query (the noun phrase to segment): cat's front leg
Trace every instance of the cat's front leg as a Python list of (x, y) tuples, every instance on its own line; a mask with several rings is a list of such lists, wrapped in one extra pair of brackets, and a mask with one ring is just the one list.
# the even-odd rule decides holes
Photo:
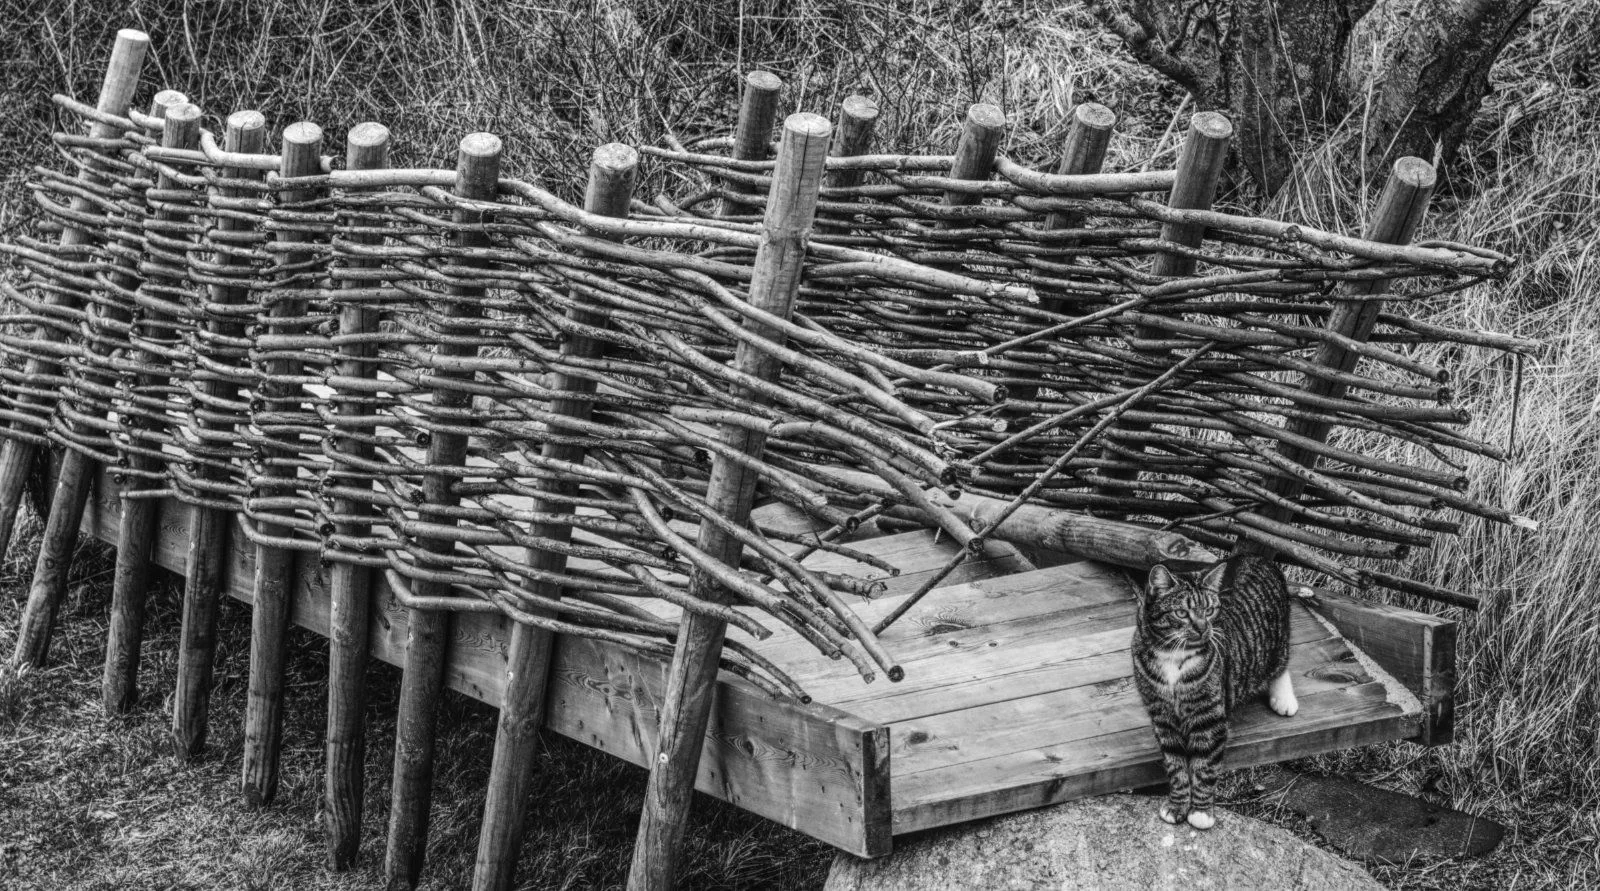
[(1190, 779), (1187, 760), (1181, 751), (1170, 750), (1163, 746), (1163, 758), (1169, 782), (1169, 796), (1160, 808), (1159, 815), (1162, 820), (1170, 824), (1176, 824), (1183, 821), (1189, 813)]
[(1268, 691), (1268, 699), (1271, 709), (1281, 716), (1287, 717), (1295, 715), (1298, 709), (1298, 702), (1292, 686), (1292, 673), (1286, 669), (1281, 673), (1271, 680)]
[(1195, 829), (1204, 830), (1212, 828), (1217, 820), (1211, 812), (1214, 804), (1215, 787), (1219, 776), (1220, 758), (1220, 747), (1217, 751), (1203, 755), (1195, 755), (1190, 762), (1193, 777), (1190, 792), (1190, 809), (1186, 818), (1187, 823)]

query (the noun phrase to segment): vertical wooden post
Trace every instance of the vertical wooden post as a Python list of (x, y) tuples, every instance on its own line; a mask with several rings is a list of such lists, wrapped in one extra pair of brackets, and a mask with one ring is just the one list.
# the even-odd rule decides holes
[[(1396, 161), (1365, 235), (1368, 240), (1390, 244), (1409, 244), (1425, 216), (1436, 178), (1434, 167), (1422, 159), (1408, 156)], [(1337, 303), (1325, 327), (1356, 342), (1368, 340), (1384, 302), (1375, 300), (1353, 300)], [(1360, 357), (1332, 342), (1323, 342), (1314, 360), (1317, 365), (1343, 372), (1352, 371)], [(1288, 421), (1286, 428), (1297, 435), (1323, 443), (1332, 429), (1330, 422), (1295, 418)], [(1341, 382), (1307, 375), (1300, 384), (1303, 390), (1321, 397), (1340, 399), (1348, 388)], [(1390, 284), (1386, 279), (1342, 284), (1338, 293), (1348, 296), (1370, 296), (1384, 293)], [(1268, 483), (1272, 492), (1292, 500), (1300, 497), (1306, 482), (1298, 477), (1277, 476)], [(1319, 456), (1306, 449), (1283, 441), (1279, 453), (1302, 466), (1315, 467)], [(1273, 553), (1271, 546), (1245, 539), (1237, 544), (1233, 553)], [(1260, 513), (1270, 519), (1281, 521), (1289, 519), (1289, 510), (1270, 504)]]
[[(550, 632), (517, 623), (511, 630), (506, 679), (478, 849), (473, 884), (474, 891), (510, 891), (522, 838), (528, 785), (533, 772), (536, 745), (543, 718), (552, 643)], [(613, 142), (594, 151), (584, 205), (590, 213), (614, 217), (627, 217), (639, 159), (633, 148)], [(594, 381), (581, 377), (558, 373), (551, 389), (572, 396), (551, 400), (550, 412), (587, 421), (593, 410)], [(561, 356), (581, 362), (603, 356), (605, 343), (590, 337), (571, 336), (561, 345)], [(531, 549), (526, 558), (534, 571), (559, 573), (566, 568), (566, 555), (552, 550)], [(550, 442), (542, 446), (543, 457), (568, 462), (583, 462), (584, 447)], [(564, 542), (570, 539), (572, 526), (540, 522), (530, 531), (537, 536)], [(573, 321), (590, 326), (605, 325), (605, 315), (575, 307), (567, 313)], [(571, 502), (536, 500), (532, 510), (557, 514), (574, 512)], [(552, 480), (543, 486), (554, 495), (570, 497), (579, 493), (577, 483)], [(539, 596), (554, 598), (562, 594), (557, 584), (530, 580), (530, 588)]]
[[(57, 608), (64, 593), (82, 514), (96, 470), (95, 463), (83, 453), (68, 449), (60, 471), (12, 661), (17, 664), (40, 665), (45, 660)], [(99, 110), (120, 116), (127, 114), (150, 39), (143, 32), (127, 29), (118, 32), (97, 105)], [(9, 438), (0, 449), (0, 557), (8, 545), (34, 456), (35, 446)], [(90, 244), (100, 237), (93, 230), (69, 225), (60, 237), (63, 248)], [(48, 299), (52, 305), (76, 309), (85, 296), (53, 288)], [(29, 359), (24, 371), (30, 378), (54, 374), (55, 364), (41, 359)], [(92, 199), (78, 196), (71, 201), (72, 212), (88, 215), (105, 213)], [(114, 140), (122, 135), (117, 126), (96, 122), (90, 128), (91, 137)], [(79, 181), (91, 184), (102, 177), (97, 165), (89, 165), (80, 172)], [(39, 336), (49, 341), (61, 336), (51, 327), (43, 327)], [(134, 279), (124, 278), (131, 288)]]
[[(1063, 153), (1056, 172), (1062, 175), (1087, 175), (1101, 172), (1117, 117), (1111, 109), (1098, 103), (1082, 103), (1075, 107), (1072, 115), (1073, 119), (1063, 146)], [(1059, 210), (1049, 215), (1044, 223), (1047, 230), (1075, 229), (1083, 223), (1083, 214)]]
[[(1233, 128), (1227, 117), (1217, 112), (1200, 112), (1192, 116), (1189, 129), (1178, 162), (1176, 179), (1167, 204), (1172, 209), (1209, 210), (1213, 203), (1232, 138)], [(1178, 253), (1164, 252), (1159, 254), (1151, 271), (1157, 276), (1174, 277), (1192, 274), (1197, 266), (1195, 258)], [(1205, 227), (1197, 224), (1168, 223), (1162, 226), (1161, 239), (1189, 248), (1198, 248), (1204, 239)]]
[[(956, 150), (950, 173), (952, 179), (972, 181), (986, 181), (992, 176), (995, 156), (1006, 129), (1005, 114), (1000, 108), (991, 104), (979, 103), (970, 106)], [(946, 207), (966, 206), (980, 203), (982, 197), (968, 193), (947, 191), (942, 199)], [(947, 220), (944, 228), (959, 228), (961, 224)]]
[[(649, 780), (628, 882), (629, 891), (662, 891), (673, 887), (676, 860), (689, 811), (714, 694), (726, 623), (697, 614), (686, 614), (682, 620), (660, 720), (658, 752)], [(800, 285), (809, 232), (814, 219), (831, 129), (825, 118), (803, 112), (787, 118), (764, 220), (765, 234), (757, 253), (748, 297), (752, 305), (784, 318), (789, 317)], [(748, 467), (717, 457), (713, 462), (707, 500), (713, 509), (737, 525), (747, 525), (758, 478)], [(725, 565), (737, 566), (742, 544), (711, 523), (702, 523), (698, 546)], [(736, 368), (769, 381), (781, 371), (778, 361), (741, 342), (734, 360)], [(764, 434), (731, 425), (722, 430), (723, 441), (741, 453), (759, 458), (765, 448)], [(694, 596), (725, 602), (730, 597), (700, 572), (690, 580)], [(759, 335), (782, 341), (781, 333), (753, 325)], [(743, 393), (742, 398), (759, 400), (755, 393)]]
[[(753, 71), (746, 75), (731, 157), (736, 160), (763, 161), (768, 158), (772, 133), (782, 86), (782, 80), (771, 72)], [(724, 201), (719, 215), (724, 217), (738, 214), (750, 204), (729, 197)], [(731, 183), (728, 190), (736, 194), (756, 194), (755, 188), (741, 183)]]
[[(335, 562), (330, 571), (329, 681), (324, 812), (329, 866), (337, 871), (353, 868), (360, 843), (364, 785), (365, 675), (368, 661), (372, 589), (372, 569), (355, 563)], [(339, 375), (349, 379), (375, 377), (376, 344), (360, 338), (377, 330), (378, 312), (356, 303), (340, 308), (339, 336), (352, 338), (340, 346)], [(391, 132), (378, 123), (360, 123), (348, 133), (346, 167), (352, 171), (387, 168)], [(340, 395), (334, 411), (341, 418), (357, 418), (373, 414), (373, 401), (368, 394), (357, 391)], [(360, 435), (341, 436), (336, 430), (334, 448), (359, 460), (372, 460), (375, 448)], [(334, 498), (333, 511), (338, 518), (370, 516), (371, 506), (353, 498)], [(357, 537), (370, 533), (370, 523), (342, 519), (335, 522), (336, 534)], [(345, 238), (357, 244), (381, 244), (384, 238), (378, 234), (352, 233)], [(379, 265), (377, 260), (353, 259), (346, 262), (349, 268), (367, 268)]]
[[(138, 696), (137, 682), (147, 593), (153, 578), (153, 548), (159, 533), (159, 499), (136, 497), (122, 502), (102, 687), (103, 706), (108, 714), (122, 714), (133, 708)], [(152, 115), (164, 118), (163, 147), (190, 150), (198, 147), (201, 112), (175, 91), (162, 91), (152, 105)], [(141, 327), (145, 338), (160, 338), (172, 320), (168, 315), (152, 311)], [(133, 469), (149, 473), (161, 470), (160, 458), (136, 452), (129, 457)], [(161, 374), (140, 374), (136, 380), (136, 389), (148, 392), (165, 381)], [(158, 177), (157, 189), (167, 190), (178, 188), (174, 179), (165, 173)], [(154, 220), (167, 223), (174, 217), (170, 211), (155, 211)], [(136, 361), (153, 366), (162, 360), (147, 355)]]
[[(1063, 153), (1057, 169), (1059, 175), (1083, 175), (1100, 173), (1117, 116), (1106, 106), (1095, 103), (1082, 103), (1073, 109), (1073, 119), (1063, 146)], [(1046, 217), (1044, 229), (1049, 231), (1075, 228), (1083, 224), (1083, 214), (1059, 210)], [(1065, 313), (1070, 311), (1068, 301), (1042, 293), (1040, 307), (1049, 312)], [(1033, 401), (1038, 395), (1038, 384), (1016, 384), (1012, 388), (1012, 397), (1021, 402)], [(1072, 246), (1076, 241), (1052, 241), (1053, 245)]]
[[(99, 111), (120, 116), (126, 115), (136, 89), (149, 41), (145, 33), (130, 28), (118, 31), (96, 105)], [(0, 559), (7, 551), (36, 453), (36, 446), (19, 440), (7, 439), (0, 446)], [(81, 227), (68, 226), (62, 233), (61, 244), (66, 247), (88, 244), (96, 237), (92, 231)], [(81, 296), (53, 289), (47, 297), (49, 304), (76, 308), (82, 301)], [(40, 359), (30, 359), (25, 367), (25, 375), (35, 377), (54, 373), (55, 363)], [(117, 138), (120, 134), (114, 125), (96, 122), (90, 126), (90, 136), (101, 139)], [(71, 208), (75, 213), (98, 213), (95, 204), (86, 197), (72, 199)], [(81, 181), (92, 182), (100, 177), (93, 167), (87, 167), (78, 174)], [(52, 341), (60, 336), (53, 328), (43, 327), (37, 336)]]
[[(842, 102), (840, 122), (835, 134), (830, 151), (831, 157), (850, 157), (864, 154), (870, 148), (880, 109), (872, 98), (859, 95), (851, 95)], [(823, 185), (830, 188), (849, 188), (860, 184), (866, 171), (858, 169), (840, 169), (828, 172)]]
[[(1199, 112), (1192, 116), (1176, 170), (1176, 178), (1167, 205), (1174, 209), (1210, 210), (1214, 199), (1231, 141), (1233, 128), (1227, 117), (1217, 112)], [(1193, 273), (1197, 264), (1195, 258), (1172, 252), (1162, 252), (1157, 256), (1151, 270), (1154, 275), (1165, 277), (1187, 276)], [(1197, 224), (1167, 223), (1161, 229), (1162, 240), (1190, 248), (1199, 247), (1204, 239), (1205, 227)], [(1136, 479), (1139, 473), (1133, 470), (1107, 469), (1103, 475), (1115, 479)], [(1162, 337), (1159, 331), (1141, 326), (1136, 330), (1139, 339)], [(1111, 429), (1143, 429), (1140, 425), (1122, 420)], [(1096, 494), (1121, 494), (1102, 487)], [(1117, 514), (1097, 511), (1098, 515), (1110, 517)], [(1130, 382), (1135, 385), (1144, 381)]]
[[(409, 629), (398, 715), (391, 812), (385, 869), (390, 887), (414, 887), (424, 862), (430, 803), (437, 710), (442, 691), (449, 620), (449, 613), (415, 609), (409, 611)], [(464, 138), (460, 145), (455, 193), (464, 198), (489, 201), (496, 197), (502, 148), (501, 139), (489, 133), (474, 133)], [(462, 465), (469, 444), (465, 436), (438, 432), (430, 438), (427, 464), (437, 467)], [(425, 475), (422, 488), (427, 505), (450, 505), (459, 502), (449, 476)], [(434, 403), (445, 409), (460, 409), (470, 403), (470, 395), (442, 389), (434, 394)], [(467, 228), (457, 232), (456, 243), (463, 247), (483, 247), (491, 242), (488, 233)], [(440, 583), (422, 580), (413, 582), (414, 593), (421, 597), (448, 596), (448, 587)], [(482, 312), (469, 303), (450, 301), (438, 310), (454, 317), (474, 317)], [(488, 222), (488, 215), (473, 211), (457, 210), (454, 221), (466, 226)], [(440, 553), (450, 553), (454, 543), (447, 539), (421, 539), (418, 546)], [(441, 342), (435, 349), (442, 356), (473, 355), (476, 349)], [(435, 378), (471, 377), (473, 373), (436, 370)], [(451, 292), (457, 296), (478, 296), (482, 288), (457, 288)], [(459, 262), (474, 263), (466, 257)]]
[[(198, 755), (204, 749), (213, 673), (216, 614), (228, 567), (233, 511), (196, 505), (191, 514), (172, 723), (173, 748), (180, 759)], [(223, 149), (233, 153), (263, 154), (266, 144), (266, 120), (258, 111), (237, 111), (227, 118)], [(219, 422), (206, 418), (211, 404), (237, 399), (237, 387), (229, 381), (213, 378), (202, 382), (193, 422), (198, 429), (217, 430)], [(230, 285), (210, 285), (211, 302), (236, 305), (249, 299), (249, 289)], [(235, 321), (212, 320), (205, 323), (211, 334), (226, 338), (243, 337), (242, 326)], [(247, 230), (251, 223), (234, 217), (220, 217), (215, 225), (218, 230), (226, 232)], [(244, 265), (249, 261), (227, 250), (217, 250), (212, 261), (219, 266)], [(262, 178), (262, 171), (240, 168), (222, 168), (225, 179)], [(202, 461), (197, 463), (196, 475), (207, 480), (218, 480), (225, 472)], [(221, 188), (222, 197), (242, 197), (242, 188)]]
[[(257, 547), (253, 588), (251, 651), (242, 766), (242, 792), (248, 806), (259, 807), (272, 803), (277, 787), (281, 734), (285, 649), (296, 577), (295, 554), (292, 550), (263, 544)], [(299, 122), (289, 126), (282, 133), (280, 175), (287, 178), (320, 175), (323, 132), (315, 123)], [(267, 361), (260, 396), (266, 412), (293, 412), (301, 407), (299, 388), (275, 379), (300, 374), (303, 363), (297, 359), (277, 358)], [(279, 301), (271, 306), (268, 330), (276, 335), (297, 333), (293, 322), (286, 326), (275, 321), (280, 318), (294, 319), (305, 314), (305, 300)], [(263, 446), (257, 474), (268, 480), (295, 477), (296, 469), (273, 460), (289, 456), (289, 450)], [(283, 277), (290, 288), (301, 287), (295, 268), (311, 259), (304, 251), (287, 251), (279, 261), (290, 269)], [(290, 206), (315, 199), (321, 190), (285, 190), (279, 199)], [(289, 528), (262, 521), (260, 532), (266, 537), (283, 538), (293, 534)], [(278, 241), (290, 244), (308, 242), (312, 236), (302, 232), (288, 231), (278, 234)]]
[[(1006, 123), (1004, 112), (998, 107), (990, 104), (978, 103), (970, 106), (955, 151), (949, 178), (968, 181), (986, 181), (991, 177), (996, 153), (1005, 133)], [(981, 203), (981, 195), (948, 190), (941, 198), (945, 207), (962, 207)], [(913, 307), (910, 314), (924, 324), (935, 323), (951, 313), (946, 310)], [(943, 220), (938, 223), (939, 229), (954, 229), (966, 227), (967, 223), (956, 220)], [(944, 320), (944, 324), (958, 324), (959, 320)]]

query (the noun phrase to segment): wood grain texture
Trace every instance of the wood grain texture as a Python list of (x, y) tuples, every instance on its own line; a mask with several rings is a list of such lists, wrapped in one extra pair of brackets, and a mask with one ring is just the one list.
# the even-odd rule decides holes
[(1453, 741), (1457, 625), (1454, 621), (1385, 604), (1365, 602), (1319, 589), (1309, 602), (1313, 608), (1336, 627), (1337, 631), (1403, 684), (1422, 703), (1423, 713), (1415, 742), (1429, 746), (1443, 745)]

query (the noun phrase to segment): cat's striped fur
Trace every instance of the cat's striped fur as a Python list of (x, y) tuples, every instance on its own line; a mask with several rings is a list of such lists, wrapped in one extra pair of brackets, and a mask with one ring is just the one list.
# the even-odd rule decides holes
[(1210, 811), (1228, 737), (1228, 716), (1237, 705), (1269, 689), (1270, 706), (1281, 715), (1293, 715), (1297, 707), (1287, 669), (1289, 650), (1289, 596), (1286, 582), (1276, 563), (1255, 555), (1240, 555), (1217, 564), (1196, 576), (1178, 574), (1161, 565), (1152, 568), (1137, 618), (1133, 652), (1135, 682), (1148, 709), (1170, 781), (1170, 796), (1160, 811), (1163, 819), (1174, 823), (1185, 820), (1197, 828), (1209, 828), (1215, 821)]

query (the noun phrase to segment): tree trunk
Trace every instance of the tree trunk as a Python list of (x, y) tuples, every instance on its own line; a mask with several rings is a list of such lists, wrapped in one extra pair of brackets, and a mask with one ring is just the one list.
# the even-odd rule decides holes
[(1536, 6), (1539, 0), (1395, 0), (1374, 11), (1352, 42), (1341, 89), (1354, 100), (1371, 93), (1363, 141), (1369, 155), (1382, 170), (1395, 158), (1411, 154), (1426, 159), (1449, 159), (1460, 145), (1480, 105), (1491, 89), (1489, 74), (1495, 60)]
[(1451, 155), (1489, 89), (1488, 73), (1495, 59), (1538, 0), (1387, 0), (1375, 9), (1371, 0), (1091, 0), (1097, 15), (1140, 59), (1190, 91), (1200, 109), (1228, 113), (1236, 128), (1239, 166), (1268, 193), (1275, 192), (1291, 175), (1296, 144), (1337, 124), (1349, 114), (1365, 124), (1363, 153), (1373, 171), (1380, 171), (1401, 154)]

